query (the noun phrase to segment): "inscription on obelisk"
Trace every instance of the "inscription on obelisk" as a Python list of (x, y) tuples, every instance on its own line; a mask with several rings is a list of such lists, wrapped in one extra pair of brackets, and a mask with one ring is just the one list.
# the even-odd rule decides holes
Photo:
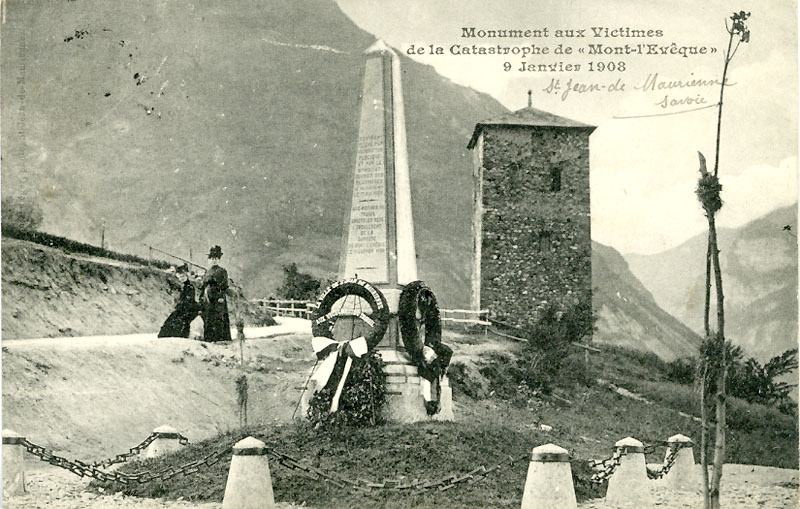
[(340, 268), (343, 277), (352, 277), (356, 275), (374, 284), (388, 283), (390, 279), (389, 249), (387, 245), (389, 230), (387, 207), (392, 205), (393, 196), (387, 196), (387, 113), (384, 95), (384, 58), (378, 55), (367, 60), (364, 79), (356, 162), (354, 174), (352, 200), (349, 216), (346, 220), (346, 244)]

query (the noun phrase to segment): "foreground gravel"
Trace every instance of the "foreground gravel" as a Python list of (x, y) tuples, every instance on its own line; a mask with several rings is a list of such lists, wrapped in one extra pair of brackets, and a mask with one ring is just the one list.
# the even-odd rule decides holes
[[(723, 469), (721, 507), (725, 509), (797, 509), (800, 498), (798, 494), (798, 471), (778, 468), (748, 465), (726, 464)], [(652, 507), (659, 509), (694, 509), (703, 507), (701, 493), (671, 492), (658, 482), (653, 482), (650, 487), (654, 503)], [(608, 509), (601, 499), (579, 505), (579, 509)]]
[[(127, 497), (120, 494), (100, 495), (84, 491), (90, 480), (77, 477), (66, 469), (48, 468), (26, 472), (28, 493), (23, 496), (3, 496), (3, 507), (9, 509), (42, 509), (46, 508), (65, 509), (114, 509), (135, 508), (139, 509), (188, 508), (221, 509), (222, 503), (201, 503), (178, 500), (174, 501), (133, 497)], [(800, 501), (798, 494), (798, 471), (792, 470), (744, 465), (726, 465), (724, 469), (722, 507), (729, 509), (797, 509)], [(651, 486), (654, 498), (654, 509), (691, 509), (702, 507), (702, 501), (699, 494), (668, 492), (655, 482)], [(609, 509), (601, 499), (579, 505), (579, 509)], [(310, 508), (286, 503), (277, 503), (277, 509)]]
[[(91, 480), (85, 478), (81, 478), (64, 469), (54, 467), (26, 472), (26, 480), (27, 494), (23, 496), (3, 496), (2, 505), (3, 509), (89, 509), (160, 509), (164, 508), (177, 509), (222, 509), (222, 503), (201, 503), (182, 500), (171, 500), (131, 497), (120, 494), (100, 495), (84, 491)], [(289, 509), (301, 507), (293, 504), (277, 503), (276, 509)]]

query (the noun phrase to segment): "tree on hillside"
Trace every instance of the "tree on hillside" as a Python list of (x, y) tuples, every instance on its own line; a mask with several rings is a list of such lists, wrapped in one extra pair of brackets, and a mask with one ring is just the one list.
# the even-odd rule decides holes
[[(791, 398), (792, 389), (798, 385), (779, 380), (798, 368), (798, 349), (790, 349), (772, 358), (764, 364), (752, 357), (744, 361), (741, 347), (732, 345), (728, 342), (728, 350), (725, 355), (727, 363), (727, 390), (729, 395), (752, 403), (775, 407), (784, 414), (794, 415), (797, 410), (797, 405)], [(667, 379), (677, 383), (690, 385), (701, 380), (697, 376), (698, 366), (702, 369), (703, 365), (698, 358), (679, 358), (667, 364)], [(718, 362), (721, 356), (716, 352), (709, 352), (705, 355), (709, 360), (709, 367), (706, 379), (706, 394), (715, 394), (718, 375)]]
[(284, 276), (284, 281), (277, 291), (279, 296), (286, 299), (305, 300), (313, 300), (316, 296), (321, 286), (321, 281), (309, 274), (300, 272), (294, 262), (289, 265), (283, 266)]
[(591, 298), (585, 297), (574, 304), (561, 309), (551, 303), (541, 311), (536, 322), (526, 329), (528, 342), (520, 361), (521, 370), (526, 376), (528, 384), (533, 388), (547, 394), (551, 392), (553, 384), (563, 375), (561, 368), (565, 359), (576, 351), (575, 344), (584, 342), (585, 338), (591, 338), (596, 318), (592, 314)]
[(30, 230), (35, 230), (40, 226), (43, 220), (43, 213), (41, 208), (38, 203), (28, 196), (13, 195), (2, 198), (1, 210), (2, 218), (2, 224)]
[(754, 358), (749, 358), (746, 362), (737, 365), (735, 370), (731, 373), (729, 386), (731, 394), (751, 402), (777, 407), (782, 413), (793, 414), (797, 407), (791, 397), (791, 390), (798, 385), (780, 381), (779, 378), (792, 372), (798, 368), (798, 349), (790, 349), (762, 364)]
[[(728, 67), (741, 43), (749, 42), (750, 32), (745, 23), (750, 14), (741, 11), (730, 16), (731, 23), (729, 27), (726, 19), (726, 29), (729, 34), (729, 43), (725, 54), (718, 110), (715, 155), (713, 173), (708, 172), (705, 158), (702, 153), (698, 152), (701, 174), (696, 192), (708, 221), (708, 245), (706, 257), (706, 271), (704, 325), (705, 336), (701, 352), (703, 362), (700, 392), (701, 416), (703, 423), (701, 434), (701, 457), (703, 481), (704, 508), (716, 509), (720, 508), (720, 486), (725, 455), (726, 425), (726, 379), (729, 349), (724, 332), (724, 298), (715, 219), (715, 214), (723, 207), (720, 195), (722, 187), (718, 178), (723, 98), (726, 83)], [(708, 429), (708, 415), (707, 400), (710, 374), (715, 375), (715, 407), (716, 421), (713, 472), (710, 484), (708, 479), (707, 458), (705, 452)], [(713, 332), (710, 327), (710, 296), (712, 266), (714, 274), (714, 285), (716, 292), (717, 330)], [(716, 360), (716, 369), (711, 370), (712, 360)], [(738, 39), (733, 46), (734, 38)]]

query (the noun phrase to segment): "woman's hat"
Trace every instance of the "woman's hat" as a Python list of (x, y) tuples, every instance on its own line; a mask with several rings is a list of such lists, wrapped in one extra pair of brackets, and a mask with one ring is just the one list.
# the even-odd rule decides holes
[(214, 258), (218, 259), (222, 257), (222, 250), (220, 246), (218, 245), (214, 245), (210, 250), (208, 256), (208, 258)]
[(184, 263), (184, 264), (177, 267), (176, 268), (176, 273), (188, 273), (189, 271), (188, 265)]

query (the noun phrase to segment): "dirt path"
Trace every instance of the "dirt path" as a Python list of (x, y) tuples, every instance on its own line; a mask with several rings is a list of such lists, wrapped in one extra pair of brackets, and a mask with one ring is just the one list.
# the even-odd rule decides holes
[[(3, 497), (3, 507), (10, 509), (42, 509), (46, 508), (65, 509), (125, 509), (129, 508), (148, 509), (168, 508), (173, 509), (221, 509), (222, 503), (203, 503), (127, 497), (120, 494), (108, 495), (99, 495), (83, 491), (90, 481), (78, 477), (65, 470), (47, 466), (43, 469), (31, 471), (27, 475), (28, 494), (21, 496)], [(798, 471), (767, 467), (744, 465), (726, 465), (723, 479), (722, 506), (727, 509), (794, 509), (798, 507)], [(651, 487), (654, 498), (653, 509), (694, 509), (703, 506), (699, 494), (685, 493), (670, 493), (654, 483)], [(578, 509), (608, 509), (601, 499), (580, 504)], [(301, 506), (288, 503), (277, 503), (277, 509), (293, 509)]]
[[(120, 493), (109, 495), (100, 495), (84, 491), (90, 480), (80, 478), (65, 470), (53, 467), (31, 472), (27, 480), (27, 494), (20, 496), (3, 496), (2, 507), (9, 509), (161, 509), (221, 509), (222, 503), (200, 503), (181, 500), (173, 501), (124, 496)], [(294, 504), (276, 503), (276, 509), (290, 509), (300, 507)]]
[[(195, 442), (239, 426), (235, 380), (242, 374), (238, 341), (228, 344), (205, 343), (181, 338), (156, 338), (154, 334), (75, 338), (49, 338), (6, 341), (2, 342), (2, 394), (3, 426), (24, 435), (31, 441), (69, 458), (94, 461), (112, 456), (141, 442), (157, 426), (170, 425)], [(295, 407), (305, 375), (315, 360), (310, 345), (310, 328), (306, 320), (282, 318), (278, 326), (245, 330), (249, 337), (244, 346), (245, 370), (249, 387), (248, 418), (253, 422), (271, 423), (289, 421)]]
[[(137, 345), (146, 346), (150, 343), (164, 342), (166, 338), (157, 338), (157, 333), (137, 333), (139, 334), (86, 336), (80, 337), (53, 337), (9, 340), (2, 343), (4, 347), (16, 349), (28, 349), (45, 348), (59, 350), (78, 348), (127, 345)], [(310, 334), (310, 325), (308, 321), (300, 318), (284, 317), (276, 317), (278, 325), (267, 327), (245, 327), (244, 331), (246, 340), (253, 339), (273, 338), (293, 334)], [(236, 329), (232, 328), (232, 337), (236, 338), (237, 333)]]
[[(726, 464), (723, 469), (721, 506), (725, 509), (797, 509), (800, 501), (798, 494), (798, 471), (771, 467), (731, 464)], [(654, 502), (652, 508), (665, 509), (695, 509), (703, 507), (701, 493), (669, 492), (655, 481), (650, 487)], [(580, 509), (609, 509), (602, 501), (597, 500), (578, 505)]]

